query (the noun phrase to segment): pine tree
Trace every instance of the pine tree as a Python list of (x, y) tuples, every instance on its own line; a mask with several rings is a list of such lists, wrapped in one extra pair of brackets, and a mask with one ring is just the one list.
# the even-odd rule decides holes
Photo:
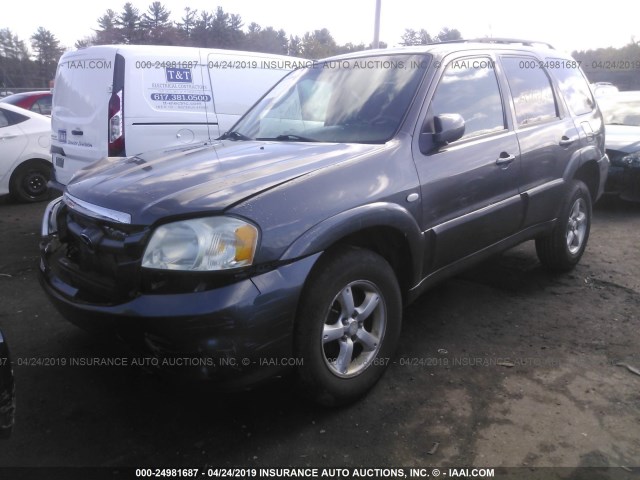
[(140, 27), (141, 17), (138, 9), (134, 7), (132, 3), (128, 2), (124, 5), (122, 13), (121, 13), (115, 18), (115, 23), (121, 35), (122, 42), (128, 44), (134, 44), (139, 43), (143, 40), (144, 32)]
[(58, 39), (48, 30), (43, 27), (39, 27), (35, 34), (31, 38), (31, 42), (32, 48), (35, 52), (36, 62), (39, 68), (38, 77), (38, 83), (44, 87), (48, 87), (49, 83), (55, 76), (58, 61), (60, 57), (64, 52), (64, 48), (61, 47)]

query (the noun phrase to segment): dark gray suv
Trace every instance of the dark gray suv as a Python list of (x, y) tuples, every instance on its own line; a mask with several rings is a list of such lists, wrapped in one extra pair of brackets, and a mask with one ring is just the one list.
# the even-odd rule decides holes
[(116, 333), (150, 354), (154, 365), (194, 367), (186, 370), (233, 387), (247, 385), (293, 367), (303, 390), (320, 403), (334, 405), (352, 401), (374, 386), (392, 357), (401, 330), (402, 308), (435, 283), (492, 254), (533, 238), (541, 263), (555, 270), (568, 271), (580, 260), (588, 240), (593, 202), (601, 195), (608, 168), (602, 117), (577, 62), (544, 44), (494, 39), (362, 52), (311, 63), (287, 76), (258, 102), (233, 128), (219, 139), (200, 146), (101, 161), (73, 177), (62, 197), (48, 205), (43, 223), (41, 279), (54, 304), (71, 321), (90, 330)]

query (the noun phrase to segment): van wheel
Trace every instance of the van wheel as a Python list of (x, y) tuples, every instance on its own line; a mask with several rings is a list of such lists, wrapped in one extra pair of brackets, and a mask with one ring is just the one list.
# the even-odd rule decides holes
[(569, 271), (579, 262), (585, 250), (590, 232), (592, 209), (591, 197), (588, 188), (582, 181), (574, 180), (570, 186), (562, 205), (557, 225), (550, 235), (536, 239), (536, 252), (542, 264), (549, 269), (556, 271)]
[(349, 403), (364, 395), (379, 379), (388, 365), (397, 343), (401, 327), (402, 307), (401, 295), (395, 273), (386, 260), (374, 252), (353, 247), (325, 254), (314, 268), (304, 289), (297, 317), (295, 333), (295, 352), (301, 363), (297, 371), (298, 382), (303, 393), (322, 405), (333, 406)]
[(13, 199), (20, 202), (35, 202), (44, 200), (49, 198), (49, 189), (47, 184), (51, 177), (52, 166), (42, 161), (32, 160), (19, 165), (11, 176), (10, 185), (10, 194)]

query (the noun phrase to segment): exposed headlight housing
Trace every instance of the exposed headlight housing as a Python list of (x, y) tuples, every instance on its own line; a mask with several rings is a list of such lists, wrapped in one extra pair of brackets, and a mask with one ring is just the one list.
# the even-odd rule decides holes
[(237, 218), (227, 217), (209, 217), (174, 222), (159, 226), (153, 233), (150, 241), (145, 250), (142, 261), (142, 268), (187, 271), (220, 271), (252, 265), (258, 242), (258, 229), (253, 225)]

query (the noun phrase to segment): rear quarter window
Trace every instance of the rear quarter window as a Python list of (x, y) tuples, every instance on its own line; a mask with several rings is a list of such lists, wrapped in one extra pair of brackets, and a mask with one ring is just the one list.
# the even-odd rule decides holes
[(29, 117), (22, 115), (12, 111), (6, 110), (0, 110), (0, 127), (4, 127), (18, 124), (23, 122), (29, 119)]
[(586, 79), (579, 67), (578, 62), (572, 60), (556, 59), (548, 59), (549, 64), (555, 67), (550, 71), (557, 81), (561, 92), (567, 103), (570, 109), (574, 115), (582, 115), (592, 112), (595, 106), (595, 101)]

